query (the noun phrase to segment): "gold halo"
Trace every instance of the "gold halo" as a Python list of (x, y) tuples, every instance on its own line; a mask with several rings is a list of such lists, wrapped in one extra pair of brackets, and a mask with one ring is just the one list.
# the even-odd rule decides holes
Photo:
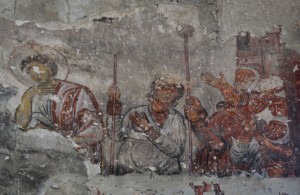
[(58, 68), (58, 72), (57, 73), (54, 77), (56, 79), (66, 80), (69, 70), (69, 66), (68, 62), (66, 58), (62, 53), (55, 49), (49, 46), (31, 43), (27, 44), (25, 44), (13, 50), (14, 51), (10, 54), (8, 63), (8, 67), (16, 79), (26, 86), (32, 86), (36, 84), (25, 72), (24, 69), (22, 72), (20, 65), (23, 59), (24, 59), (30, 56), (34, 56), (38, 54), (41, 54), (46, 56), (55, 61), (56, 64)]

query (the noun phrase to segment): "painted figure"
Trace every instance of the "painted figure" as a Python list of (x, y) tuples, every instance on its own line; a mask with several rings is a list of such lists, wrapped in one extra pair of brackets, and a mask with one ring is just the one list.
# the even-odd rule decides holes
[[(192, 127), (197, 137), (200, 138), (202, 144), (196, 159), (196, 170), (205, 173), (212, 173), (221, 176), (231, 175), (240, 171), (257, 172), (272, 177), (277, 177), (292, 176), (294, 172), (295, 162), (290, 139), (290, 131), (288, 126), (287, 111), (287, 105), (284, 98), (276, 95), (284, 89), (279, 86), (272, 86), (270, 89), (258, 90), (259, 76), (255, 69), (241, 68), (236, 71), (234, 87), (227, 83), (222, 73), (220, 80), (208, 73), (202, 74), (202, 79), (207, 83), (220, 90), (224, 97), (225, 101), (217, 105), (219, 111), (215, 113), (209, 118), (206, 117), (205, 110), (198, 99), (190, 97), (185, 108), (185, 116), (192, 123)], [(272, 118), (268, 123), (262, 119), (258, 119), (257, 115), (266, 109), (270, 110)]]
[(21, 129), (25, 130), (39, 126), (52, 130), (58, 130), (62, 135), (71, 137), (78, 144), (97, 142), (103, 140), (102, 121), (102, 114), (99, 106), (93, 94), (88, 88), (78, 84), (61, 80), (58, 80), (53, 78), (57, 73), (58, 68), (54, 61), (44, 55), (38, 55), (26, 58), (21, 63), (20, 67), (22, 71), (26, 72), (37, 85), (29, 88), (23, 95), (15, 114), (15, 118)]
[(268, 123), (264, 131), (255, 132), (255, 138), (259, 141), (260, 145), (260, 151), (262, 159), (261, 169), (263, 174), (267, 177), (289, 177), (294, 176), (295, 166), (295, 154), (293, 150), (291, 139), (291, 134), (290, 129), (288, 123), (288, 114), (286, 101), (284, 97), (276, 96), (273, 92), (279, 92), (283, 88), (274, 88), (268, 92), (263, 95), (263, 98), (267, 100), (268, 104), (268, 109), (272, 112), (273, 117)]
[[(183, 85), (175, 79), (169, 76), (165, 76), (153, 81), (151, 85), (151, 90), (150, 105), (140, 106), (132, 109), (125, 114), (121, 122), (122, 123), (116, 122), (117, 126), (117, 139), (119, 143), (117, 155), (116, 174), (120, 175), (125, 173), (136, 172), (142, 173), (146, 171), (153, 171), (159, 174), (176, 174), (181, 172), (180, 160), (185, 150), (186, 136), (186, 130), (183, 116), (174, 108), (176, 105), (178, 100), (183, 96), (184, 90)], [(108, 110), (118, 110), (114, 113), (120, 114), (120, 104), (116, 104), (116, 109), (108, 108)], [(114, 97), (119, 96), (111, 93)], [(117, 120), (121, 120), (120, 115)]]
[(256, 138), (261, 144), (261, 152), (263, 161), (261, 167), (264, 175), (268, 177), (289, 177), (294, 176), (295, 163), (295, 159), (294, 152), (291, 146), (290, 135), (290, 131), (288, 126), (286, 117), (274, 117), (268, 124), (266, 131), (262, 135), (257, 133)]
[[(255, 71), (247, 69), (238, 69), (236, 72), (234, 87), (227, 82), (223, 74), (221, 74), (221, 78), (217, 78), (208, 73), (202, 74), (202, 79), (208, 84), (220, 90), (224, 97), (226, 103), (218, 106), (222, 109), (209, 118), (202, 114), (205, 110), (201, 105), (200, 101), (194, 97), (190, 97), (185, 108), (185, 116), (192, 124), (192, 128), (197, 137), (201, 139), (202, 147), (198, 156), (197, 163), (198, 163), (196, 171), (207, 173), (217, 174), (221, 176), (231, 175), (239, 170), (245, 170), (250, 171), (254, 169), (257, 169), (260, 162), (259, 153), (259, 145), (253, 133), (256, 129), (256, 122), (254, 117), (254, 113), (264, 110), (264, 102), (251, 100), (256, 97), (253, 91), (257, 84), (259, 79), (259, 75)], [(253, 106), (249, 109), (249, 102), (252, 102)]]

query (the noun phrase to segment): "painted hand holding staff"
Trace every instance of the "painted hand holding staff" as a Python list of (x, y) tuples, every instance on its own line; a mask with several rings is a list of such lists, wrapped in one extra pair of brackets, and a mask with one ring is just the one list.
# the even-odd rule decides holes
[[(186, 132), (183, 118), (181, 115), (174, 107), (182, 96), (184, 91), (181, 83), (170, 77), (162, 77), (152, 82), (151, 87), (151, 92), (150, 105), (139, 106), (130, 110), (122, 118), (118, 114), (115, 119), (116, 141), (116, 146), (115, 155), (117, 160), (113, 162), (115, 167), (116, 167), (115, 174), (120, 175), (127, 173), (136, 172), (142, 173), (148, 171), (153, 171), (159, 174), (171, 174), (180, 173), (181, 171), (180, 159), (184, 151), (186, 136)], [(108, 108), (108, 110), (115, 110), (119, 107), (114, 108)]]

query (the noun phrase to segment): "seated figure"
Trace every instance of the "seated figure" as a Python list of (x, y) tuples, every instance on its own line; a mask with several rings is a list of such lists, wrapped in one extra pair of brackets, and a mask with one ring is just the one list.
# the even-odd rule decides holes
[(16, 121), (22, 130), (25, 130), (37, 127), (37, 126), (57, 131), (63, 135), (72, 138), (76, 144), (87, 145), (92, 145), (102, 140), (103, 139), (102, 120), (102, 114), (99, 106), (93, 94), (87, 87), (74, 83), (52, 78), (57, 74), (58, 68), (54, 61), (43, 55), (38, 55), (26, 58), (22, 61), (20, 66), (21, 70), (29, 75), (32, 80), (36, 82), (36, 85), (29, 88), (23, 95), (20, 103), (16, 111), (15, 116)]
[[(135, 172), (142, 173), (148, 171), (153, 171), (159, 174), (177, 174), (181, 172), (181, 167), (180, 163), (185, 151), (186, 135), (186, 130), (183, 117), (180, 112), (174, 109), (178, 100), (182, 97), (184, 92), (183, 85), (172, 77), (166, 76), (153, 81), (151, 85), (151, 91), (150, 104), (139, 106), (130, 110), (121, 118), (120, 103), (115, 103), (116, 109), (110, 108), (113, 104), (108, 103), (108, 114), (111, 115), (110, 111), (115, 110), (117, 115), (115, 123), (116, 123), (116, 140), (118, 140), (116, 170), (116, 174), (121, 175), (127, 173)], [(112, 92), (109, 96), (119, 96), (113, 93)], [(109, 91), (113, 91), (111, 88)]]

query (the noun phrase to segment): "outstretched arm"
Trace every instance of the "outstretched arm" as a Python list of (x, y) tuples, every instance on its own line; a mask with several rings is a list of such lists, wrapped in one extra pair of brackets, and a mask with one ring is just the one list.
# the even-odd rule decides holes
[(215, 77), (211, 74), (207, 72), (201, 74), (201, 79), (206, 83), (218, 89), (219, 89), (226, 101), (230, 103), (231, 104), (235, 104), (239, 102), (242, 97), (236, 92), (235, 88), (228, 83), (225, 78), (223, 73), (221, 71), (220, 76), (220, 78)]

